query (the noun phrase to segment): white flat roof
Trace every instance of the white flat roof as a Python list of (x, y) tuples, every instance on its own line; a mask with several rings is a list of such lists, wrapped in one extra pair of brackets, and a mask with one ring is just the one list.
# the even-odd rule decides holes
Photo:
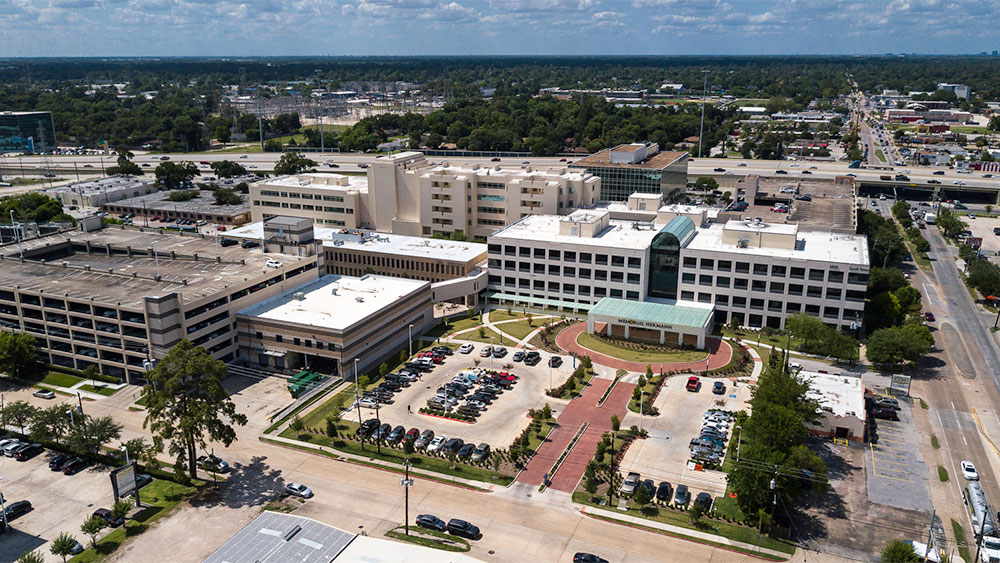
[(420, 170), (421, 175), (442, 174), (449, 174), (457, 176), (466, 175), (476, 175), (479, 182), (489, 182), (491, 177), (495, 177), (500, 181), (515, 179), (539, 181), (543, 181), (547, 178), (562, 178), (574, 181), (584, 180), (595, 176), (582, 170), (571, 169), (565, 166), (539, 167), (532, 166), (530, 171), (522, 168), (486, 167), (473, 168), (469, 166), (457, 166), (433, 163), (428, 167)]
[(657, 210), (661, 212), (668, 212), (680, 214), (697, 214), (711, 210), (706, 206), (702, 206), (679, 204), (671, 204), (662, 206)]
[(803, 371), (798, 374), (808, 382), (810, 387), (806, 397), (817, 400), (822, 408), (826, 408), (838, 416), (855, 416), (861, 420), (865, 420), (864, 385), (861, 377), (852, 375), (823, 374), (816, 372), (807, 372)]
[(609, 227), (592, 237), (575, 236), (560, 234), (559, 224), (567, 216), (545, 215), (530, 215), (494, 233), (489, 241), (509, 239), (576, 244), (612, 249), (643, 249), (648, 247), (654, 237), (659, 233), (659, 229), (650, 225), (629, 221), (611, 220)]
[(866, 236), (856, 235), (825, 232), (797, 232), (795, 249), (758, 247), (740, 248), (733, 244), (722, 243), (724, 224), (711, 224), (697, 230), (695, 235), (685, 248), (689, 250), (701, 250), (733, 253), (733, 254), (744, 253), (748, 255), (807, 260), (813, 260), (861, 266), (869, 266), (869, 260)]
[(323, 241), (324, 247), (352, 249), (411, 257), (419, 257), (458, 261), (469, 261), (480, 257), (484, 258), (488, 248), (486, 244), (407, 236), (356, 229), (324, 229), (321, 238), (317, 232), (316, 237)]
[[(313, 189), (327, 189), (333, 191), (355, 190), (360, 191), (367, 191), (368, 187), (367, 176), (346, 175), (333, 173), (307, 173), (298, 175), (281, 177), (262, 181), (260, 185), (279, 187), (305, 187)], [(346, 180), (347, 185), (338, 184)], [(327, 181), (333, 181), (339, 183), (327, 183)]]
[(798, 233), (798, 225), (795, 223), (781, 223), (763, 222), (757, 223), (733, 219), (729, 219), (724, 226), (725, 230), (733, 231), (787, 235), (794, 235)]
[[(242, 310), (237, 314), (334, 330), (344, 330), (369, 317), (426, 286), (430, 282), (385, 276), (367, 275), (360, 278), (334, 275), (326, 275), (306, 284), (294, 288)], [(298, 300), (294, 296), (299, 293), (304, 294), (304, 299)]]

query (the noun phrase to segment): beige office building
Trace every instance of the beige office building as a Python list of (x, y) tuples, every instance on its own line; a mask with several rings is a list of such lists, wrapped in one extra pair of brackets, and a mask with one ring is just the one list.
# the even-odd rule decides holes
[(355, 228), (371, 223), (367, 210), (368, 181), (363, 177), (321, 173), (310, 173), (294, 176), (287, 176), (264, 180), (250, 186), (251, 216), (254, 223), (279, 215), (313, 219), (316, 226)]

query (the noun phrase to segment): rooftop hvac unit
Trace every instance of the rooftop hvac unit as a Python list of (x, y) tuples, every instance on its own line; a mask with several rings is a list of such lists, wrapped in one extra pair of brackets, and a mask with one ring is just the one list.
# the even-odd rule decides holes
[(360, 296), (358, 296), (354, 299), (356, 299), (356, 302), (363, 303), (364, 301), (364, 297)]
[(305, 297), (305, 296), (304, 292), (297, 292), (293, 294), (293, 299), (299, 301), (304, 301)]
[(748, 248), (749, 243), (751, 239), (744, 238), (738, 239), (737, 246), (739, 248)]
[(339, 284), (332, 284), (331, 287), (331, 292), (334, 296), (338, 295)]

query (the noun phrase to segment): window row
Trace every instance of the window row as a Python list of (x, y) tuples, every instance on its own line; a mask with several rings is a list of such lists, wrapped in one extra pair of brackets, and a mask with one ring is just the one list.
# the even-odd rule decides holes
[(508, 288), (529, 289), (540, 291), (547, 291), (548, 295), (539, 295), (540, 298), (551, 298), (555, 294), (590, 296), (599, 298), (608, 296), (636, 300), (640, 297), (639, 291), (633, 290), (625, 290), (614, 288), (607, 288), (599, 286), (579, 285), (570, 283), (550, 282), (539, 280), (518, 279), (491, 275), (488, 280), (491, 286)]
[[(754, 276), (765, 276), (796, 279), (807, 279), (811, 281), (826, 281), (830, 283), (843, 283), (845, 277), (844, 272), (802, 267), (789, 267), (782, 265), (754, 264), (748, 262), (702, 258), (688, 256), (683, 259), (684, 269), (742, 273), (748, 274), (752, 272)], [(868, 275), (864, 273), (849, 273), (847, 277), (848, 283), (867, 285)]]
[(778, 295), (804, 296), (814, 298), (822, 298), (838, 300), (843, 299), (850, 301), (861, 302), (865, 301), (865, 291), (859, 290), (845, 290), (831, 287), (825, 288), (818, 286), (805, 286), (801, 284), (778, 282), (773, 281), (769, 283), (765, 280), (741, 278), (732, 278), (725, 276), (698, 275), (691, 273), (682, 273), (681, 281), (685, 284), (695, 284), (705, 287), (713, 287), (726, 289), (747, 290)]
[(619, 255), (597, 254), (588, 252), (566, 251), (554, 249), (519, 247), (490, 243), (489, 248), (489, 253), (499, 259), (501, 252), (505, 256), (516, 256), (524, 258), (544, 259), (574, 263), (604, 265), (608, 265), (638, 269), (642, 269), (642, 259), (638, 257), (627, 257)]

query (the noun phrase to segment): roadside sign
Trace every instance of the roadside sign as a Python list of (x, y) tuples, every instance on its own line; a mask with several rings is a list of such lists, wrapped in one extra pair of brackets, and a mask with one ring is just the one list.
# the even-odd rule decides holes
[(132, 495), (136, 490), (136, 465), (134, 461), (121, 467), (114, 469), (110, 475), (115, 499), (116, 503), (120, 498)]
[(965, 240), (967, 245), (973, 248), (980, 248), (982, 244), (982, 237), (969, 237)]

